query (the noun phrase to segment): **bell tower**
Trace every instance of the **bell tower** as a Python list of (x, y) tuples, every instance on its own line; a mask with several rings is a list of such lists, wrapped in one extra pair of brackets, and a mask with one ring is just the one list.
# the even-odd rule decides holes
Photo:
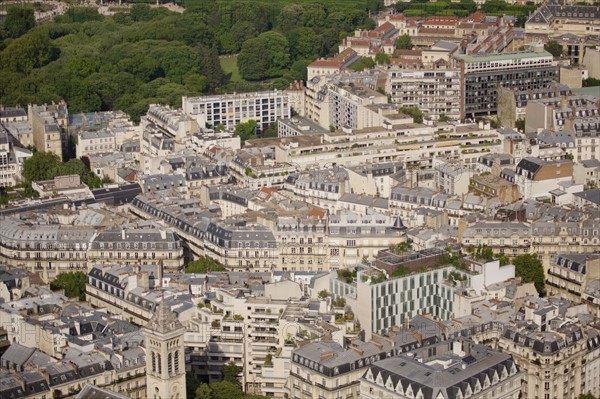
[(186, 395), (185, 365), (184, 344), (183, 340), (185, 329), (176, 316), (166, 305), (163, 299), (158, 306), (154, 314), (147, 324), (143, 329), (145, 336), (146, 360), (146, 394), (148, 399), (185, 399)]

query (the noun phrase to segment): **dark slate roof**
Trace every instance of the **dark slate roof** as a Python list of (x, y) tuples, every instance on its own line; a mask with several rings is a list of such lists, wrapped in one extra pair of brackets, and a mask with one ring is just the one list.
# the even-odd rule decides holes
[(575, 193), (572, 195), (574, 195), (597, 205), (600, 205), (600, 189), (594, 189), (592, 190), (588, 190), (581, 192)]
[(5, 109), (0, 111), (0, 118), (10, 118), (27, 116), (27, 112), (23, 109), (19, 108), (16, 109), (14, 108), (10, 109)]
[(100, 388), (90, 384), (86, 384), (77, 396), (76, 399), (128, 399), (128, 397), (109, 390), (108, 389)]
[(537, 158), (529, 157), (525, 157), (527, 158), (522, 159), (517, 166), (517, 169), (522, 169), (526, 170), (530, 172), (534, 175), (540, 170), (543, 165), (543, 161), (541, 159)]

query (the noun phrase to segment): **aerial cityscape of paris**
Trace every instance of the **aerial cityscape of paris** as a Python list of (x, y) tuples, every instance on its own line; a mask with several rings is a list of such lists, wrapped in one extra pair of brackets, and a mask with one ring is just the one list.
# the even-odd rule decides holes
[(0, 0), (0, 399), (600, 399), (600, 1), (591, 0)]

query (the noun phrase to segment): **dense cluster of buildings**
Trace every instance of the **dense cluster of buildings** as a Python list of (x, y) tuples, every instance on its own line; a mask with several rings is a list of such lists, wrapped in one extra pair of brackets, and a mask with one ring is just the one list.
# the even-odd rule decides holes
[[(550, 2), (542, 3), (519, 29), (511, 17), (490, 17), (477, 12), (465, 17), (409, 17), (391, 11), (373, 15), (377, 28), (345, 37), (336, 56), (309, 64), (307, 82), (294, 81), (288, 89), (182, 98), (182, 109), (152, 103), (138, 126), (120, 111), (70, 115), (66, 103), (0, 109), (0, 330), (0, 398), (23, 399), (76, 398), (185, 398), (190, 375), (208, 385), (222, 380), (225, 366), (237, 365), (240, 385), (245, 394), (292, 399), (387, 398), (434, 399), (499, 398), (576, 398), (581, 394), (600, 394), (600, 91), (581, 87), (584, 77), (600, 78), (598, 7)], [(75, 143), (75, 155), (106, 183), (92, 190), (75, 175), (31, 183), (40, 199), (5, 200), (4, 193), (22, 181), (23, 162), (36, 150), (67, 157)], [(235, 126), (255, 120), (257, 139), (240, 140)], [(364, 57), (387, 60), (367, 71), (354, 71), (351, 66)], [(563, 46), (563, 55), (555, 57), (542, 46), (552, 39)], [(396, 48), (397, 37), (410, 35), (413, 48)], [(522, 270), (540, 261), (535, 278)], [(261, 137), (266, 129), (277, 129), (277, 137)]]

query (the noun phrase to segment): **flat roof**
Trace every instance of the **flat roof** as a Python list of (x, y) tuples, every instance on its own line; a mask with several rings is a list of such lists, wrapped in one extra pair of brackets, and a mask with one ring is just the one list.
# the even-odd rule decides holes
[(482, 62), (493, 61), (502, 61), (509, 60), (524, 59), (544, 57), (553, 57), (550, 53), (544, 50), (540, 52), (527, 51), (523, 52), (499, 53), (492, 54), (470, 55), (460, 55), (456, 56), (457, 59), (462, 60), (466, 63)]

